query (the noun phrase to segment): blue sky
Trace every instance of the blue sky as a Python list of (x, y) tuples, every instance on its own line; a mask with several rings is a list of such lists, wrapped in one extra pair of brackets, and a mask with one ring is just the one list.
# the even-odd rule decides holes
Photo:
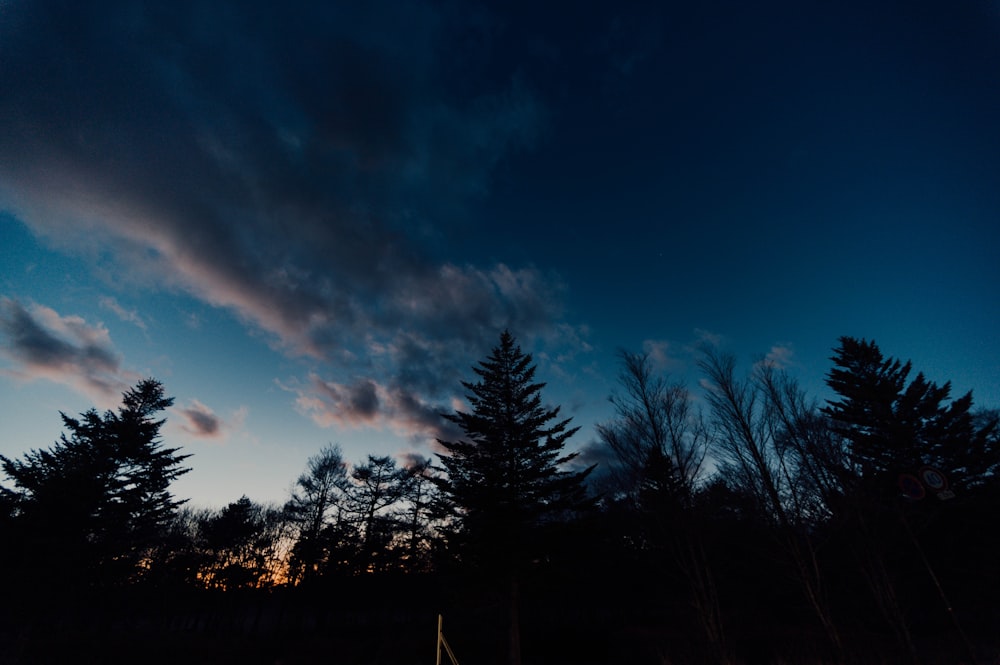
[(885, 350), (988, 407), (1000, 407), (997, 294), (1000, 283), (1000, 8), (993, 2), (736, 3), (363, 3), (89, 2), (76, 6), (8, 0), (0, 5), (0, 455), (52, 445), (61, 431), (58, 413), (114, 406), (121, 391), (142, 376), (156, 376), (176, 400), (165, 431), (166, 442), (194, 455), (175, 491), (199, 505), (220, 505), (246, 494), (259, 501), (281, 501), (310, 454), (333, 441), (355, 462), (368, 453), (430, 455), (435, 436), (451, 436), (438, 414), (461, 405), (461, 382), (507, 326), (535, 356), (548, 398), (582, 426), (575, 445), (587, 448), (596, 422), (609, 418), (618, 349), (651, 351), (668, 371), (696, 386), (692, 349), (709, 338), (749, 363), (768, 353), (784, 362), (817, 398), (839, 335), (874, 338)]

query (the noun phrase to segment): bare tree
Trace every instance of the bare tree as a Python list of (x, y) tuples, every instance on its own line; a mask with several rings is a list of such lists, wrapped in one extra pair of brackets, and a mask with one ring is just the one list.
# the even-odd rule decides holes
[(701, 416), (694, 411), (690, 394), (684, 386), (655, 375), (649, 355), (622, 351), (620, 355), (621, 370), (618, 379), (623, 392), (609, 398), (615, 409), (615, 419), (597, 426), (598, 437), (616, 456), (616, 490), (640, 516), (647, 546), (665, 547), (689, 582), (694, 607), (714, 660), (721, 663), (729, 660), (715, 580), (707, 555), (693, 500), (703, 471), (708, 441), (707, 430)]
[(804, 491), (803, 479), (813, 475), (790, 442), (798, 442), (804, 450), (813, 442), (808, 437), (810, 421), (799, 391), (787, 376), (779, 378), (780, 370), (765, 362), (758, 363), (753, 374), (743, 380), (735, 376), (736, 359), (731, 355), (723, 354), (713, 348), (705, 348), (699, 364), (709, 383), (706, 397), (712, 416), (714, 446), (730, 482), (755, 500), (758, 509), (770, 522), (779, 543), (789, 557), (798, 583), (822, 627), (833, 649), (840, 655), (843, 645), (827, 600), (816, 549), (809, 530), (818, 508), (813, 495)]
[(598, 434), (614, 453), (619, 464), (616, 472), (627, 474), (621, 480), (624, 486), (638, 487), (637, 480), (645, 475), (652, 460), (661, 458), (669, 460), (672, 487), (685, 502), (689, 502), (702, 472), (707, 449), (706, 429), (700, 418), (694, 413), (689, 392), (681, 383), (670, 383), (663, 377), (654, 376), (649, 354), (631, 353), (623, 350), (620, 354), (621, 370), (617, 379), (625, 392), (611, 396), (610, 400), (615, 410), (615, 420), (598, 426)]

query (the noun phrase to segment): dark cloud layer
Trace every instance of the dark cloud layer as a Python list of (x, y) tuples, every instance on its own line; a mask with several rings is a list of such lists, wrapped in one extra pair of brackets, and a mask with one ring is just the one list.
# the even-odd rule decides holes
[[(743, 326), (760, 318), (759, 301), (776, 302), (774, 324), (793, 326), (804, 319), (800, 303), (845, 288), (831, 238), (867, 237), (872, 216), (888, 218), (883, 236), (850, 244), (857, 284), (885, 283), (878, 298), (916, 287), (944, 242), (912, 251), (888, 239), (920, 237), (909, 220), (918, 212), (927, 235), (941, 219), (958, 219), (951, 256), (976, 252), (977, 277), (996, 273), (983, 259), (996, 204), (997, 86), (991, 86), (998, 48), (980, 6), (899, 12), (913, 3), (840, 3), (821, 12), (788, 0), (761, 7), (738, 3), (594, 3), (578, 13), (546, 4), (417, 2), (309, 3), (96, 0), (82, 3), (6, 0), (0, 24), (0, 205), (55, 246), (90, 258), (111, 281), (182, 292), (230, 312), (285, 354), (306, 359), (317, 379), (285, 378), (318, 421), (362, 424), (423, 422), (422, 412), (449, 401), (469, 369), (507, 326), (531, 349), (544, 338), (547, 358), (570, 358), (587, 344), (581, 327), (566, 327), (566, 312), (599, 312), (606, 326), (674, 325), (663, 312), (681, 310), (691, 326)], [(140, 327), (151, 321), (109, 299), (106, 308)]]
[[(491, 33), (493, 19), (486, 12), (443, 12), (435, 4), (379, 2), (328, 6), (311, 3), (96, 2), (75, 4), (16, 1), (5, 3), (0, 36), (0, 203), (54, 244), (114, 261), (117, 271), (152, 288), (173, 288), (234, 312), (249, 325), (266, 331), (279, 349), (369, 373), (391, 393), (441, 390), (455, 375), (456, 359), (480, 354), (506, 325), (526, 334), (540, 333), (560, 317), (558, 280), (533, 268), (442, 259), (451, 231), (461, 228), (464, 203), (489, 191), (492, 170), (507, 154), (529, 148), (544, 119), (543, 105), (513, 70), (500, 76), (487, 68), (489, 41), (473, 37)], [(372, 383), (332, 402), (362, 420), (383, 407)], [(69, 354), (53, 344), (36, 348), (38, 354)], [(43, 344), (43, 337), (26, 333), (22, 344)], [(95, 351), (89, 364), (112, 361)]]

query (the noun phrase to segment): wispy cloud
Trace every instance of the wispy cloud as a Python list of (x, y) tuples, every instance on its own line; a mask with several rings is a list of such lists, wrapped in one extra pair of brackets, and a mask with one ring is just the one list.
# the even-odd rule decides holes
[(647, 339), (642, 342), (642, 351), (647, 354), (655, 369), (660, 372), (684, 371), (690, 362), (692, 355), (692, 349), (690, 345), (681, 344), (663, 339)]
[(695, 340), (691, 346), (695, 350), (701, 347), (719, 347), (723, 345), (726, 340), (725, 336), (719, 333), (699, 328), (694, 329)]
[(103, 308), (113, 312), (123, 321), (134, 325), (145, 332), (147, 329), (147, 325), (144, 319), (138, 313), (136, 309), (128, 310), (121, 306), (114, 297), (105, 297), (100, 298), (99, 304)]
[(102, 324), (89, 324), (81, 317), (73, 315), (61, 315), (51, 308), (36, 304), (25, 305), (14, 299), (0, 296), (0, 334), (3, 342), (0, 351), (13, 365), (13, 369), (4, 371), (9, 375), (25, 381), (43, 379), (65, 385), (88, 396), (101, 406), (110, 406), (116, 403), (122, 391), (140, 377), (122, 368), (120, 355), (114, 347), (108, 331)]
[(769, 366), (778, 369), (786, 369), (795, 365), (795, 353), (792, 344), (775, 344), (763, 358), (758, 361), (758, 364)]

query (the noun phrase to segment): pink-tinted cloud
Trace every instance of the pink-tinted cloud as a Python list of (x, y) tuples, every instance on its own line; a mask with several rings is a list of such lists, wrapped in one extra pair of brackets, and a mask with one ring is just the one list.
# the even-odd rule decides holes
[(299, 391), (296, 402), (301, 412), (307, 414), (320, 426), (327, 427), (335, 425), (352, 428), (376, 424), (379, 411), (379, 395), (380, 389), (372, 379), (360, 378), (349, 384), (326, 381), (314, 374), (310, 376), (310, 384), (307, 389)]
[(180, 418), (179, 423), (173, 423), (190, 436), (195, 438), (220, 442), (226, 442), (236, 432), (242, 429), (248, 412), (247, 407), (241, 407), (227, 417), (220, 416), (212, 409), (197, 399), (191, 399), (186, 406), (175, 406), (171, 409), (172, 413)]
[(216, 438), (222, 435), (223, 422), (211, 409), (194, 398), (188, 406), (175, 408), (174, 412), (183, 417), (182, 429), (195, 437), (206, 438)]
[(399, 386), (380, 384), (371, 378), (360, 377), (349, 383), (341, 383), (323, 379), (313, 373), (305, 385), (290, 385), (280, 384), (282, 388), (296, 395), (295, 401), (297, 409), (321, 427), (386, 429), (420, 447), (442, 437), (453, 437), (458, 434), (440, 414), (450, 411), (445, 405), (429, 402), (415, 392), (405, 390)]
[(91, 398), (98, 405), (109, 407), (117, 403), (121, 393), (140, 377), (121, 367), (121, 356), (115, 348), (108, 331), (101, 323), (89, 324), (81, 317), (74, 315), (61, 315), (51, 308), (37, 304), (25, 305), (14, 299), (2, 297), (0, 301), (0, 332), (3, 342), (0, 352), (13, 364), (13, 368), (4, 372), (21, 380), (29, 381), (43, 379), (64, 385)]

